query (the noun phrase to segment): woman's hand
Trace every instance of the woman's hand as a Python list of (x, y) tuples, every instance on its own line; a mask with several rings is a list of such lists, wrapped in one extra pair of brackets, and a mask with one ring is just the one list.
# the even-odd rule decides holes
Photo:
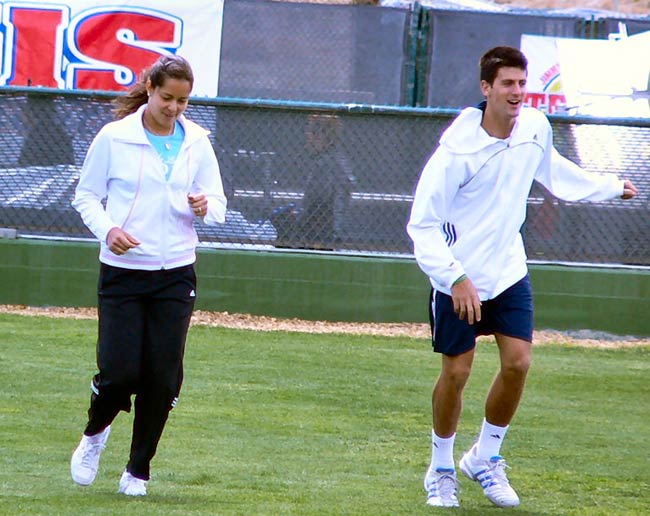
[(204, 217), (207, 213), (208, 200), (204, 194), (198, 194), (194, 195), (192, 194), (188, 194), (188, 202), (194, 214), (199, 217)]
[(136, 238), (118, 227), (114, 227), (107, 234), (106, 242), (111, 252), (117, 255), (121, 255), (125, 253), (130, 249), (139, 245), (140, 243)]
[(624, 191), (622, 196), (620, 197), (623, 199), (630, 199), (634, 197), (635, 197), (638, 192), (638, 190), (632, 182), (628, 180), (624, 180)]

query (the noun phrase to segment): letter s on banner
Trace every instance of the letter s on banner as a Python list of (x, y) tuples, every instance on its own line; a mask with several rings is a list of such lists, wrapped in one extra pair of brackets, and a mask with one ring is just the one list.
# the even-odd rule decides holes
[(180, 46), (182, 23), (180, 19), (165, 13), (143, 9), (123, 9), (107, 11), (105, 7), (84, 12), (82, 17), (74, 18), (67, 32), (67, 45), (75, 60), (68, 65), (66, 72), (66, 87), (76, 89), (121, 90), (133, 84), (141, 70), (150, 65), (162, 54), (169, 54)]

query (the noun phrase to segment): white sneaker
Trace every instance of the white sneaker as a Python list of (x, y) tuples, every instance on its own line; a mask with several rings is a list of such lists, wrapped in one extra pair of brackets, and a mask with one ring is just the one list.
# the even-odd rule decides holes
[(72, 456), (70, 465), (71, 469), (71, 476), (74, 482), (80, 485), (85, 486), (90, 485), (94, 480), (98, 471), (100, 456), (106, 445), (110, 432), (110, 425), (101, 432), (92, 436), (83, 435), (79, 444)]
[(135, 477), (125, 470), (120, 479), (118, 492), (130, 496), (145, 496), (147, 493), (146, 489), (147, 485), (147, 481)]
[(476, 444), (468, 452), (464, 454), (460, 461), (459, 466), (462, 472), (470, 479), (479, 482), (483, 489), (484, 493), (491, 502), (497, 506), (502, 507), (514, 507), (519, 505), (520, 501), (518, 496), (508, 481), (505, 470), (508, 467), (504, 459), (500, 456), (495, 456), (488, 460), (479, 460), (476, 454)]
[(430, 506), (441, 507), (459, 507), (457, 495), (457, 481), (455, 469), (449, 469), (439, 468), (434, 471), (430, 465), (424, 479), (424, 487), (427, 493), (427, 499), (426, 504)]

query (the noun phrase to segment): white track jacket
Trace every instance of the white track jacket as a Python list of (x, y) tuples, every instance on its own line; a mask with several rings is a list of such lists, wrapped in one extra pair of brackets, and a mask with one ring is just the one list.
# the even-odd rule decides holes
[[(218, 163), (211, 144), (207, 136), (210, 132), (182, 116), (178, 118), (185, 131), (184, 139), (169, 180), (165, 180), (165, 167), (157, 152), (147, 139), (142, 122), (143, 104), (137, 112), (105, 125), (96, 136), (87, 153), (72, 205), (80, 214), (84, 223), (100, 241), (100, 262), (122, 268), (148, 270), (169, 269), (191, 264), (196, 260), (195, 249), (198, 240), (193, 224), (195, 217), (188, 203), (188, 194), (205, 194), (208, 200), (208, 210), (202, 222), (212, 225), (225, 222), (226, 204)], [(140, 241), (140, 245), (119, 256), (110, 251), (106, 242), (108, 231), (117, 226)], [(106, 199), (105, 209), (101, 202)]]
[(560, 155), (553, 146), (552, 128), (545, 115), (536, 109), (523, 106), (509, 139), (505, 140), (492, 137), (481, 127), (482, 111), (477, 108), (465, 108), (442, 135), (439, 146), (424, 168), (417, 187), (407, 230), (414, 243), (415, 258), (435, 289), (450, 295), (452, 283), (465, 273), (473, 283), (482, 301), (492, 299), (527, 275), (526, 255), (520, 230), (525, 219), (528, 194), (535, 179), (558, 198), (569, 201), (602, 201), (622, 195), (624, 182), (612, 174), (589, 173)]

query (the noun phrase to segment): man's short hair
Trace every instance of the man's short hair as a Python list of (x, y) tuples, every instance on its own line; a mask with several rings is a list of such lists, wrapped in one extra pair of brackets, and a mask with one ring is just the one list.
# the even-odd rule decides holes
[(489, 84), (493, 84), (500, 68), (507, 67), (518, 68), (527, 71), (528, 61), (524, 54), (518, 49), (508, 46), (498, 46), (487, 51), (482, 57), (480, 61), (480, 79), (485, 81)]

